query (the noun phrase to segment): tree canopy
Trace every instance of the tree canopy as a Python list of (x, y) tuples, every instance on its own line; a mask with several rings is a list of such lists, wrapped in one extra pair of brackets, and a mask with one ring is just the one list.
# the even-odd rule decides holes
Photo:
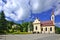
[(7, 29), (7, 20), (6, 22), (3, 10), (0, 14), (0, 33), (5, 33)]

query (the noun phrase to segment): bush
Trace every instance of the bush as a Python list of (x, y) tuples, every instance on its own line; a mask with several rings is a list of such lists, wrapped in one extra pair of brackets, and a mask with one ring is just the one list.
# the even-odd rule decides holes
[(7, 34), (2, 30), (0, 30), (0, 35), (5, 34)]
[(55, 33), (57, 34), (60, 34), (60, 28), (58, 27), (56, 27), (55, 31), (56, 29)]

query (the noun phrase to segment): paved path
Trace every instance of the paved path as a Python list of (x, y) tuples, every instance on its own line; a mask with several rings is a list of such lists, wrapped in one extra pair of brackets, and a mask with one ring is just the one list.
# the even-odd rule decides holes
[(0, 35), (0, 40), (60, 40), (60, 34), (27, 34), (25, 35)]

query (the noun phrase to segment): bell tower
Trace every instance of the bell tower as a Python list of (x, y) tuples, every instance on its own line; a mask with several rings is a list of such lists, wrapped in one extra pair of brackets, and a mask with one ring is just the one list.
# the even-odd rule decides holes
[(52, 20), (54, 24), (55, 18), (54, 11), (53, 9), (51, 17), (51, 22)]

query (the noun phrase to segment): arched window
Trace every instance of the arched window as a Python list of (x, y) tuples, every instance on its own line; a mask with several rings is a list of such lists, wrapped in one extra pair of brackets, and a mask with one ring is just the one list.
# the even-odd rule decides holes
[(47, 31), (47, 28), (44, 30)]
[(36, 25), (36, 29), (37, 31), (37, 27)]
[(52, 27), (50, 27), (50, 31), (52, 31)]
[(41, 28), (41, 31), (43, 31), (43, 28)]
[(52, 18), (53, 20), (53, 17)]

